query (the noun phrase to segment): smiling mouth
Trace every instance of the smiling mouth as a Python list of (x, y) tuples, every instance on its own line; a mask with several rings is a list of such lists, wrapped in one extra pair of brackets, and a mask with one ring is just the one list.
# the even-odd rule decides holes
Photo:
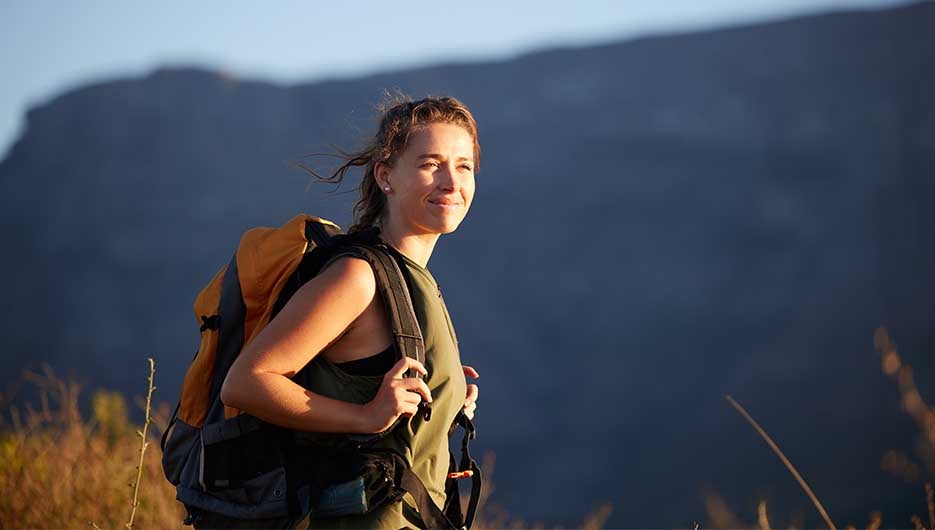
[(429, 200), (428, 202), (435, 205), (447, 207), (459, 206), (463, 204), (464, 203), (459, 202), (455, 202), (445, 201), (444, 202), (436, 201)]

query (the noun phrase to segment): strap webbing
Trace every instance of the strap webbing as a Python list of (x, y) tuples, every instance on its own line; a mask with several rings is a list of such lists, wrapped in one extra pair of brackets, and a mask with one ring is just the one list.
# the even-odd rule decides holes
[[(376, 283), (381, 292), (397, 345), (402, 354), (415, 359), (424, 364), (425, 360), (424, 344), (422, 334), (402, 272), (395, 260), (383, 250), (364, 246), (352, 247), (370, 263), (376, 276)], [(408, 376), (412, 377), (416, 376), (415, 370), (410, 370)]]
[(454, 456), (450, 456), (450, 471), (472, 471), (472, 487), (466, 514), (462, 516), (460, 501), (460, 493), (456, 479), (446, 480), (446, 503), (444, 512), (435, 505), (421, 480), (407, 467), (403, 470), (399, 486), (409, 492), (415, 500), (421, 517), (429, 529), (453, 529), (462, 530), (471, 528), (475, 517), (480, 495), (482, 480), (480, 469), (470, 455), (468, 442), (475, 437), (475, 429), (471, 420), (461, 411), (455, 420), (465, 431), (462, 439), (461, 464), (454, 470)]
[(473, 523), (478, 505), (482, 482), (482, 477), (480, 468), (470, 454), (469, 449), (469, 441), (474, 438), (476, 433), (475, 428), (471, 420), (465, 414), (461, 410), (455, 420), (461, 424), (465, 431), (462, 440), (462, 450), (460, 467), (460, 471), (472, 470), (472, 483), (471, 494), (468, 505), (467, 512), (464, 518), (464, 527), (470, 529)]
[(482, 482), (481, 471), (475, 460), (470, 456), (469, 443), (475, 436), (475, 428), (471, 420), (466, 416), (462, 409), (455, 418), (454, 425), (460, 425), (464, 430), (461, 446), (461, 459), (459, 465), (455, 467), (454, 456), (450, 454), (450, 471), (471, 471), (472, 485), (466, 514), (462, 517), (460, 502), (460, 492), (456, 479), (447, 479), (446, 486), (447, 503), (446, 512), (449, 520), (463, 521), (464, 528), (471, 528), (478, 505)]
[(416, 502), (417, 508), (420, 516), (425, 524), (427, 529), (432, 530), (459, 530), (459, 527), (455, 526), (437, 506), (431, 498), (423, 483), (418, 476), (407, 467), (403, 470), (399, 486), (410, 494)]

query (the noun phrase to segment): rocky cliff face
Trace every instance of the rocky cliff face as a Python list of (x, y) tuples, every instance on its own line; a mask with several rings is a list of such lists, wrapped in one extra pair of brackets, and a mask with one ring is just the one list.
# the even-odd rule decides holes
[[(616, 505), (608, 527), (670, 527), (703, 519), (702, 487), (719, 491), (751, 520), (757, 499), (768, 495), (777, 524), (786, 524), (782, 514), (803, 513), (805, 525), (820, 525), (807, 500), (766, 447), (722, 399), (728, 392), (748, 406), (806, 475), (838, 522), (863, 523), (870, 509), (882, 509), (890, 522), (922, 509), (921, 488), (880, 472), (880, 456), (890, 447), (912, 452), (914, 427), (898, 408), (899, 394), (881, 373), (871, 337), (876, 325), (887, 324), (923, 384), (933, 385), (935, 297), (935, 183), (935, 4), (922, 3), (888, 11), (841, 13), (717, 31), (649, 38), (592, 48), (551, 50), (500, 63), (458, 64), (296, 86), (279, 86), (196, 69), (162, 69), (148, 76), (80, 87), (28, 112), (26, 132), (0, 164), (2, 232), (3, 383), (17, 379), (22, 367), (44, 361), (87, 384), (143, 393), (147, 356), (155, 356), (160, 399), (174, 402), (199, 335), (190, 302), (233, 251), (241, 232), (251, 226), (281, 224), (301, 210), (348, 224), (354, 193), (334, 194), (289, 165), (303, 154), (358, 145), (374, 127), (372, 107), (384, 89), (453, 94), (469, 104), (479, 120), (484, 155), (473, 211), (457, 233), (442, 238), (429, 265), (444, 289), (461, 341), (464, 360), (482, 372), (478, 446), (497, 453), (496, 498), (518, 516), (567, 524), (602, 499)], [(323, 157), (306, 161), (325, 172), (333, 161)]]

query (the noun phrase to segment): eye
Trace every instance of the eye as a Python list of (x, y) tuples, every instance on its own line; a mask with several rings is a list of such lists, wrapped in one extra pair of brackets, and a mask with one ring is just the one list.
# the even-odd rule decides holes
[(472, 171), (473, 169), (473, 167), (469, 164), (463, 164), (459, 167), (466, 169), (468, 171)]
[(424, 168), (429, 167), (437, 167), (440, 165), (436, 162), (432, 161), (428, 161), (428, 162), (423, 163), (420, 167)]

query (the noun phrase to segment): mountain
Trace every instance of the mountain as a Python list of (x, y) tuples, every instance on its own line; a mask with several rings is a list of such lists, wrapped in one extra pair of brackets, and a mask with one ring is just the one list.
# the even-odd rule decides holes
[(817, 527), (822, 522), (787, 471), (722, 396), (730, 393), (750, 410), (802, 472), (837, 522), (862, 525), (872, 509), (908, 527), (909, 514), (924, 512), (923, 488), (881, 470), (881, 456), (890, 448), (913, 454), (917, 428), (901, 408), (897, 386), (883, 375), (871, 337), (878, 326), (887, 325), (930, 401), (935, 389), (935, 275), (935, 98), (935, 3), (925, 2), (886, 10), (842, 12), (711, 31), (643, 38), (593, 47), (542, 51), (501, 62), (451, 64), (287, 87), (200, 68), (162, 68), (148, 75), (81, 86), (28, 111), (25, 132), (0, 164), (3, 261), (1, 384), (11, 385), (25, 367), (44, 362), (85, 385), (143, 393), (149, 356), (156, 358), (157, 399), (174, 403), (199, 335), (191, 304), (198, 291), (230, 257), (243, 230), (256, 225), (279, 225), (301, 210), (348, 225), (355, 192), (351, 181), (335, 192), (293, 167), (298, 159), (326, 172), (334, 158), (301, 156), (359, 146), (375, 128), (373, 107), (387, 88), (414, 94), (452, 94), (469, 104), (478, 119), (483, 153), (474, 205), (462, 228), (441, 240), (429, 265), (443, 289), (461, 340), (463, 360), (481, 372), (477, 448), (497, 453), (495, 500), (525, 520), (571, 525), (601, 500), (614, 504), (608, 527), (685, 526), (704, 519), (703, 491), (718, 491), (744, 519), (753, 520), (758, 499), (768, 497), (773, 523)]

